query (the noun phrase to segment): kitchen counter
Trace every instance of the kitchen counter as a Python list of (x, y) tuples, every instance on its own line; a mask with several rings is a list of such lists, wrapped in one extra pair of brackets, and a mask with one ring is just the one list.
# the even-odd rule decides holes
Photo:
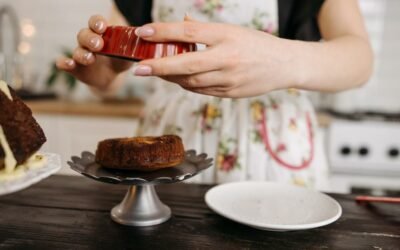
[[(34, 113), (39, 114), (73, 115), (80, 116), (100, 116), (111, 117), (134, 118), (141, 117), (144, 105), (140, 100), (135, 100), (128, 102), (93, 102), (95, 101), (87, 102), (72, 102), (56, 100), (51, 100), (49, 101), (27, 101), (26, 104), (31, 108)], [(321, 127), (328, 127), (332, 119), (329, 114), (319, 112), (317, 115), (318, 122)]]
[(400, 206), (381, 204), (366, 206), (357, 205), (351, 195), (332, 195), (343, 206), (343, 216), (335, 223), (328, 226), (312, 230), (291, 232), (272, 232), (257, 230), (228, 220), (212, 212), (206, 205), (203, 198), (210, 185), (176, 184), (158, 186), (158, 193), (161, 200), (172, 208), (173, 217), (164, 224), (143, 228), (128, 227), (114, 223), (109, 216), (109, 210), (121, 200), (126, 190), (125, 186), (105, 184), (81, 177), (53, 176), (34, 186), (18, 193), (0, 197), (0, 249), (164, 249), (400, 249)]
[(104, 116), (109, 117), (132, 118), (136, 118), (140, 116), (143, 109), (143, 103), (139, 100), (135, 100), (124, 102), (99, 102), (94, 101), (76, 102), (56, 100), (48, 100), (44, 101), (27, 101), (26, 103), (31, 109), (33, 113), (40, 114), (72, 115), (81, 116)]

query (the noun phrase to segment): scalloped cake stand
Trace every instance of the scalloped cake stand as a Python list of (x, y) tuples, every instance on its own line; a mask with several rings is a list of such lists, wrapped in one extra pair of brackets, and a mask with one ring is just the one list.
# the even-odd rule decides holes
[(111, 211), (111, 218), (116, 222), (124, 225), (135, 226), (148, 226), (160, 224), (168, 220), (171, 216), (171, 212), (170, 208), (161, 202), (154, 188), (155, 185), (179, 182), (190, 178), (211, 166), (213, 160), (205, 154), (198, 154), (193, 150), (186, 151), (185, 161), (177, 166), (152, 172), (143, 172), (114, 170), (103, 168), (95, 162), (95, 157), (93, 153), (85, 151), (81, 153), (81, 157), (73, 156), (68, 163), (72, 169), (89, 178), (106, 183), (130, 185), (126, 194), (121, 203), (114, 207)]

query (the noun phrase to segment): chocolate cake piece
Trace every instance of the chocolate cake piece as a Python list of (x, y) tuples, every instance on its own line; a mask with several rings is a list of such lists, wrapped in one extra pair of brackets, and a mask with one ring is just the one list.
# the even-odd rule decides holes
[[(5, 137), (14, 156), (18, 164), (22, 164), (30, 157), (39, 150), (42, 145), (47, 141), (43, 131), (32, 115), (31, 111), (16, 94), (10, 87), (9, 88), (12, 99), (11, 101), (5, 92), (0, 90), (0, 125), (5, 135)], [(4, 168), (5, 153), (0, 143), (0, 169)], [(0, 82), (1, 83), (5, 88), (5, 82)]]
[(176, 166), (183, 162), (185, 155), (185, 153), (182, 141), (180, 137), (175, 135), (164, 135), (166, 136), (154, 137), (141, 137), (125, 138), (109, 139), (99, 142), (96, 153), (96, 162), (106, 168), (129, 170), (148, 171), (152, 171), (164, 168)]

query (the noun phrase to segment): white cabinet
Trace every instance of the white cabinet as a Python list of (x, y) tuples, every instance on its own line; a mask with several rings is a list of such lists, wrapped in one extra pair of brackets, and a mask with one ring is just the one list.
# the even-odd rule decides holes
[(59, 174), (74, 174), (75, 172), (70, 169), (66, 162), (74, 155), (79, 155), (82, 151), (86, 150), (94, 152), (96, 148), (98, 141), (108, 138), (134, 136), (137, 130), (138, 120), (134, 119), (109, 117), (97, 117), (78, 116), (56, 115), (33, 114), (45, 132), (47, 139), (46, 143), (40, 151), (60, 154), (63, 166)]

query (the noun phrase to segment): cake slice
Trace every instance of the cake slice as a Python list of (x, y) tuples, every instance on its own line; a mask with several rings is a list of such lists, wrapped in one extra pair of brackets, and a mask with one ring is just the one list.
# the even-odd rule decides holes
[(0, 80), (0, 170), (3, 169), (7, 174), (13, 171), (17, 165), (21, 165), (28, 159), (35, 154), (46, 141), (46, 138), (43, 131), (32, 115), (31, 111), (8, 85), (4, 82)]

